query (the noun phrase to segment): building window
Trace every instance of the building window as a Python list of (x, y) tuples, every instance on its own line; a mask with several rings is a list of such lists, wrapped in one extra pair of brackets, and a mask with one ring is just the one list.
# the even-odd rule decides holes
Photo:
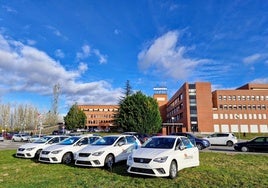
[(242, 100), (246, 100), (246, 97), (244, 96), (242, 96)]
[(217, 99), (222, 100), (222, 95), (219, 95), (219, 98)]
[(218, 117), (219, 119), (218, 114), (213, 114), (213, 119), (218, 119)]
[(228, 100), (232, 100), (232, 96), (229, 95), (228, 98)]
[(233, 100), (236, 100), (236, 96), (234, 95), (232, 96)]
[(237, 100), (241, 101), (239, 100), (241, 100), (241, 96), (237, 96)]
[(244, 110), (248, 109), (246, 107), (246, 105), (242, 105), (243, 110)]
[(248, 110), (251, 110), (251, 105), (249, 105), (247, 106)]

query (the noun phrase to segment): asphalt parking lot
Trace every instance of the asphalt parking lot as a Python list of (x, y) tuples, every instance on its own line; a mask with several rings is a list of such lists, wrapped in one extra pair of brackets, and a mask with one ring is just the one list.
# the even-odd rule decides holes
[(4, 140), (4, 142), (0, 142), (0, 150), (11, 150), (16, 149), (20, 146), (28, 142), (14, 142), (10, 140)]

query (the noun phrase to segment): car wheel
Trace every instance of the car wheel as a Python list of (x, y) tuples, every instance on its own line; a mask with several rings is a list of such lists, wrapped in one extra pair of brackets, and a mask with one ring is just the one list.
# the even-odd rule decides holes
[(62, 162), (62, 163), (66, 164), (70, 164), (73, 160), (73, 157), (71, 153), (66, 153), (63, 155)]
[(200, 150), (204, 149), (203, 148), (202, 144), (196, 144), (197, 148)]
[(114, 163), (114, 156), (111, 154), (110, 154), (106, 156), (105, 161), (105, 165), (106, 167), (111, 169)]
[(227, 141), (227, 146), (231, 147), (232, 145), (233, 147), (233, 142), (231, 141)]
[(41, 149), (37, 150), (37, 152), (35, 154), (35, 158), (38, 159), (42, 150), (43, 149)]
[(177, 177), (177, 173), (178, 173), (177, 169), (177, 165), (175, 161), (173, 160), (170, 165), (169, 176), (172, 180), (173, 179)]
[(248, 147), (244, 146), (241, 148), (242, 153), (243, 152), (248, 152), (249, 151)]

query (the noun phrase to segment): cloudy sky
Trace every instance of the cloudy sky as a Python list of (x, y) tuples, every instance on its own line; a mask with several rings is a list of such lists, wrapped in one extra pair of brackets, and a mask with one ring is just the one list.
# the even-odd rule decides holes
[(184, 82), (210, 81), (214, 90), (219, 89), (236, 88), (250, 82), (263, 83), (268, 83), (268, 1), (264, 0), (239, 1), (233, 0), (202, 1), (140, 0), (127, 1), (123, 0), (47, 0), (43, 1), (29, 0), (0, 0), (0, 102), (14, 104), (31, 104), (39, 108), (41, 112), (47, 112), (51, 107), (53, 85), (60, 84), (59, 113), (67, 113), (72, 104), (117, 104), (128, 79), (133, 90), (142, 92), (147, 95), (152, 96), (154, 86), (167, 86), (169, 98)]

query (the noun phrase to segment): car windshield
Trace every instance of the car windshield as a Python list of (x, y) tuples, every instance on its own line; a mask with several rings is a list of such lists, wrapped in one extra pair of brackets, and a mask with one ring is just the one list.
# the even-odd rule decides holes
[(142, 147), (143, 148), (150, 148), (165, 149), (169, 149), (173, 148), (175, 140), (176, 140), (175, 138), (159, 137), (153, 137), (149, 139)]
[(75, 141), (77, 141), (82, 137), (74, 137), (76, 136), (72, 137), (66, 139), (59, 143), (59, 145), (71, 145), (75, 143), (77, 142)]
[(53, 137), (47, 136), (43, 137), (39, 137), (41, 138), (33, 142), (34, 143), (44, 143), (51, 139)]
[(113, 145), (118, 138), (118, 136), (107, 136), (99, 139), (93, 143), (91, 144), (94, 145), (98, 145), (96, 146), (101, 145)]

